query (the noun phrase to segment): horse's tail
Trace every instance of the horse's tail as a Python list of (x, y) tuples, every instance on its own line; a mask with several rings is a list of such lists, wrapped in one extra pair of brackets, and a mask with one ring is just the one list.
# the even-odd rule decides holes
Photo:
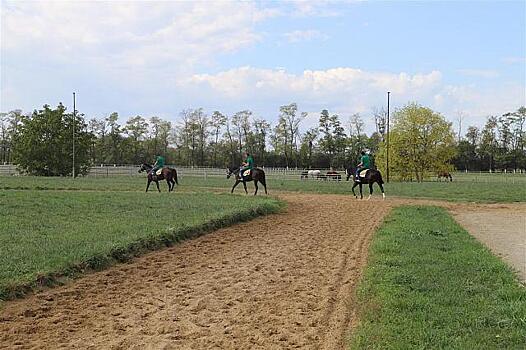
[(178, 180), (177, 173), (176, 169), (172, 169), (172, 172), (174, 180), (177, 185), (179, 185)]
[(384, 182), (380, 171), (378, 171), (378, 180), (377, 182), (382, 185), (384, 184)]
[(265, 174), (263, 170), (259, 169), (259, 170), (261, 173), (261, 178), (259, 180), (266, 188), (266, 179)]

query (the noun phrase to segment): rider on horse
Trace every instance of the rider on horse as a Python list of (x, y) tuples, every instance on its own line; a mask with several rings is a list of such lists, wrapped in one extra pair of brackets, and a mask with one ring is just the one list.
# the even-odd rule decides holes
[(165, 163), (165, 160), (163, 156), (157, 155), (156, 158), (156, 160), (154, 164), (152, 169), (151, 169), (150, 173), (152, 176), (156, 176), (156, 171), (164, 167)]
[(365, 170), (370, 168), (370, 159), (369, 155), (362, 151), (361, 154), (360, 162), (357, 167), (356, 169), (355, 180), (356, 182), (360, 182), (361, 181), (359, 175), (362, 170)]
[(252, 156), (247, 152), (249, 151), (244, 151), (243, 154), (243, 159), (242, 165), (240, 168), (240, 177), (243, 178), (244, 178), (243, 174), (246, 170), (250, 169), (252, 173), (252, 169), (254, 168), (254, 160)]

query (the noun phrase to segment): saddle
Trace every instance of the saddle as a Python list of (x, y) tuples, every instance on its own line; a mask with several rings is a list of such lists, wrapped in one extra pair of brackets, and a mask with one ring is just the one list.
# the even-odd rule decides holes
[(251, 173), (251, 169), (248, 169), (244, 171), (242, 175), (244, 177), (250, 177)]
[(366, 175), (369, 170), (370, 169), (365, 169), (361, 171), (360, 170), (359, 177), (361, 178), (365, 178)]
[(160, 176), (162, 173), (163, 168), (161, 168), (157, 170), (155, 174), (158, 176)]

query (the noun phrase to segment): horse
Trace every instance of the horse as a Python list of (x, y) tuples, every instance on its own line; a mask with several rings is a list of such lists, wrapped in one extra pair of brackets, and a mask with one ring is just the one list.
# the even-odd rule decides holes
[(446, 179), (447, 182), (448, 177), (451, 183), (452, 181), (452, 175), (447, 171), (439, 171), (437, 175), (437, 181), (440, 181), (442, 177)]
[(357, 198), (354, 188), (359, 185), (360, 191), (360, 199), (363, 199), (362, 186), (364, 184), (368, 184), (370, 191), (369, 197), (367, 199), (368, 201), (371, 197), (373, 192), (373, 185), (376, 181), (380, 188), (382, 193), (383, 199), (385, 199), (385, 194), (383, 186), (384, 182), (381, 175), (380, 171), (373, 169), (367, 169), (365, 176), (360, 178), (362, 180), (359, 182), (356, 181), (356, 176), (355, 174), (356, 168), (349, 168), (346, 170), (351, 171), (354, 183), (352, 189), (353, 195)]
[(150, 170), (154, 167), (149, 164), (144, 163), (140, 166), (139, 173), (146, 171), (148, 172), (148, 180), (146, 190), (147, 193), (151, 182), (154, 181), (156, 184), (158, 191), (161, 192), (159, 185), (159, 180), (166, 180), (168, 187), (169, 192), (173, 191), (175, 184), (179, 185), (177, 176), (177, 172), (175, 169), (167, 167), (163, 167), (160, 175), (151, 174)]
[(321, 174), (321, 171), (319, 170), (309, 170), (308, 172), (308, 176), (312, 178), (319, 179)]
[(337, 181), (341, 181), (341, 175), (337, 172), (333, 170), (331, 170), (326, 173), (326, 179), (329, 180)]
[(265, 194), (268, 194), (267, 191), (265, 175), (264, 170), (257, 168), (252, 169), (251, 174), (247, 177), (240, 177), (240, 167), (228, 167), (227, 170), (227, 179), (234, 175), (236, 181), (231, 190), (231, 193), (233, 193), (236, 186), (242, 181), (246, 194), (248, 194), (246, 182), (254, 181), (255, 191), (254, 195), (256, 195), (258, 191), (258, 181), (264, 186)]

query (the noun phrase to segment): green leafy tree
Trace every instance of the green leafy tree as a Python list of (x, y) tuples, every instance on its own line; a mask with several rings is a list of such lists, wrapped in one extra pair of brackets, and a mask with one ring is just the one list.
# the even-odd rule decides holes
[(254, 128), (253, 139), (253, 147), (252, 151), (256, 157), (257, 164), (264, 164), (266, 159), (266, 148), (267, 138), (270, 128), (270, 123), (263, 119), (255, 119), (253, 123)]
[(345, 150), (347, 143), (347, 137), (338, 115), (334, 114), (330, 116), (328, 110), (322, 110), (319, 119), (319, 128), (318, 128), (320, 136), (319, 145), (320, 150), (325, 157), (325, 162), (322, 162), (322, 166), (337, 166), (341, 167), (344, 166), (345, 160)]
[(127, 138), (129, 147), (127, 147), (129, 154), (126, 158), (133, 164), (139, 164), (144, 161), (146, 156), (143, 142), (145, 140), (148, 129), (148, 124), (146, 120), (141, 116), (135, 116), (128, 119), (124, 128), (124, 133), (129, 137)]
[(211, 116), (210, 125), (212, 129), (212, 134), (214, 139), (212, 147), (212, 166), (218, 166), (217, 155), (219, 147), (220, 149), (219, 141), (219, 137), (221, 133), (222, 128), (226, 125), (227, 121), (227, 117), (218, 111), (214, 111)]
[(481, 136), (480, 151), (483, 157), (484, 163), (484, 168), (493, 171), (495, 168), (495, 159), (498, 155), (498, 146), (497, 131), (498, 121), (496, 117), (489, 117), (482, 131)]
[(22, 117), (22, 110), (14, 110), (7, 113), (0, 113), (0, 164), (4, 164), (12, 162), (12, 147), (13, 149), (12, 141), (15, 135), (17, 127), (19, 124)]
[(312, 129), (307, 130), (303, 136), (300, 149), (300, 155), (301, 163), (304, 168), (311, 168), (313, 164), (313, 156), (315, 149), (315, 142), (318, 136), (319, 131), (315, 128), (310, 128)]
[[(14, 161), (21, 170), (33, 175), (56, 176), (70, 176), (72, 172), (73, 114), (66, 114), (66, 108), (60, 103), (55, 110), (46, 105), (40, 110), (35, 110), (30, 116), (22, 116), (15, 135), (13, 153)], [(77, 115), (75, 119), (75, 174), (86, 174), (90, 165), (89, 152), (92, 136), (88, 131), (82, 115)]]
[[(455, 136), (451, 123), (446, 121), (443, 116), (429, 108), (421, 106), (412, 102), (393, 114), (394, 123), (390, 132), (390, 148), (389, 159), (390, 173), (401, 179), (414, 179), (420, 182), (425, 178), (438, 171), (452, 170), (451, 160), (455, 155)], [(379, 152), (376, 158), (378, 167), (385, 173), (385, 162), (386, 150), (385, 143), (380, 146)]]

